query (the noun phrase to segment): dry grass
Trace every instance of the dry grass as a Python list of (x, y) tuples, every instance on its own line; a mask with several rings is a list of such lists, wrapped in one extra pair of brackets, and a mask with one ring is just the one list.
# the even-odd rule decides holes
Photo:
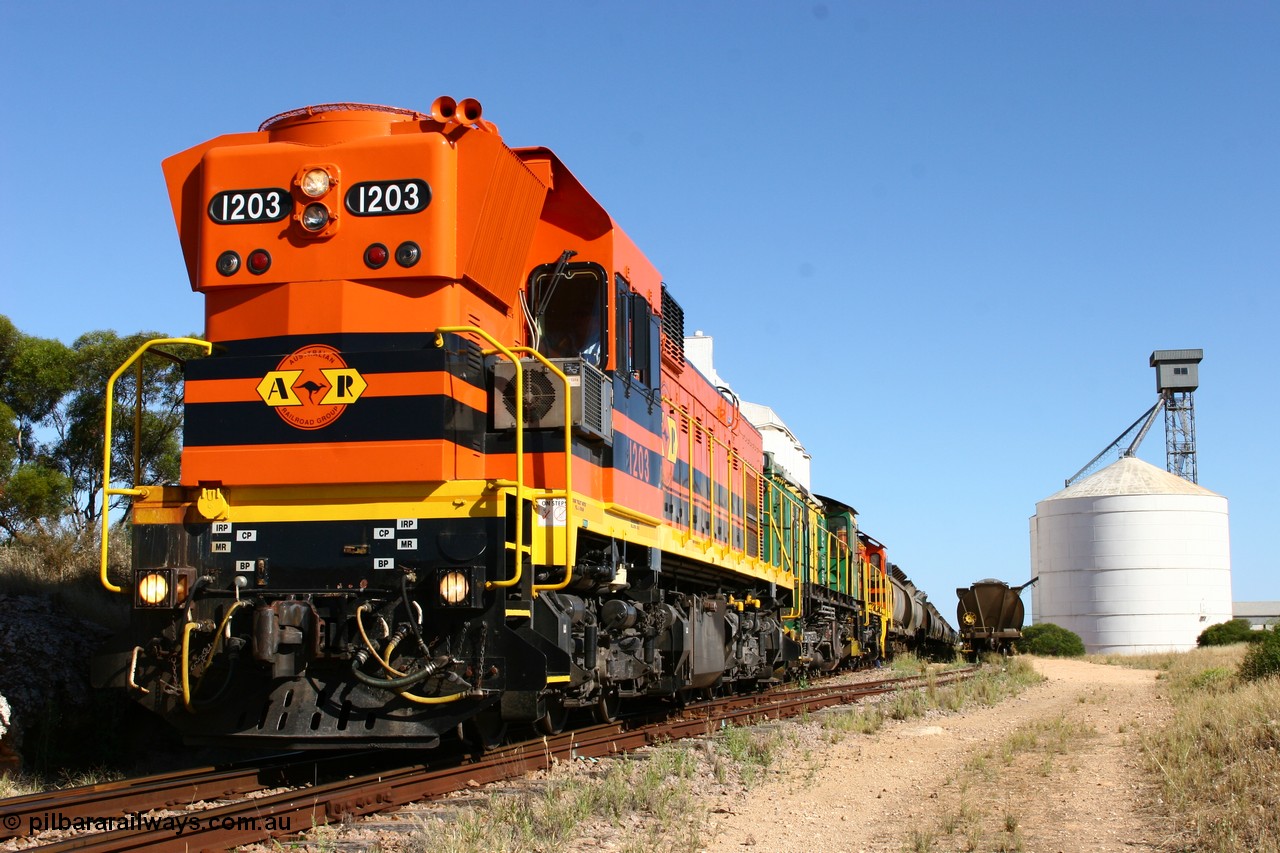
[(1173, 720), (1164, 728), (1143, 733), (1142, 745), (1150, 769), (1160, 778), (1163, 805), (1181, 822), (1193, 849), (1223, 853), (1247, 850), (1257, 853), (1280, 853), (1280, 677), (1245, 683), (1237, 675), (1247, 644), (1201, 648), (1185, 653), (1167, 653), (1136, 656), (1092, 656), (1092, 662), (1158, 670), (1175, 710)]
[(1242, 645), (1205, 648), (1177, 655), (1156, 656), (1145, 664), (1162, 671), (1174, 709), (1174, 719), (1165, 729), (1144, 733), (1142, 744), (1151, 768), (1161, 779), (1163, 801), (1172, 814), (1181, 818), (1196, 850), (1278, 853), (1280, 846), (1280, 680), (1274, 677), (1251, 683), (1241, 682), (1235, 674), (1247, 647)]
[[(100, 552), (97, 531), (77, 534), (70, 531), (56, 531), (19, 542), (11, 540), (0, 544), (0, 594), (46, 596), (59, 611), (115, 629), (124, 628), (128, 618), (128, 596), (108, 592), (99, 581)], [(130, 544), (128, 531), (117, 528), (111, 532), (109, 543), (109, 576), (118, 586), (129, 577)]]
[(43, 781), (23, 773), (13, 774), (6, 770), (0, 773), (0, 799), (3, 799), (37, 793), (47, 788)]
[[(478, 853), (482, 851), (548, 851), (594, 847), (638, 853), (655, 850), (696, 851), (705, 848), (714, 824), (698, 791), (712, 780), (722, 789), (751, 789), (769, 774), (786, 773), (800, 785), (812, 778), (813, 768), (803, 771), (813, 754), (799, 750), (787, 727), (767, 723), (751, 727), (729, 727), (706, 739), (669, 744), (637, 755), (606, 761), (601, 772), (582, 772), (582, 766), (555, 771), (539, 789), (491, 796), (481, 806), (464, 808), (453, 818), (425, 821), (409, 840), (408, 850), (435, 853)], [(949, 705), (995, 701), (993, 697), (1012, 695), (1025, 686), (1042, 680), (1027, 663), (1014, 662), (987, 668), (977, 678), (957, 685), (901, 691), (882, 705), (917, 714)], [(815, 715), (834, 740), (850, 732), (874, 733), (888, 716), (884, 708), (869, 705)], [(908, 699), (908, 693), (924, 698)]]
[(947, 843), (947, 848), (969, 851), (1021, 851), (1025, 849), (1021, 818), (1006, 800), (1003, 804), (990, 796), (1016, 763), (1032, 763), (1038, 766), (1040, 775), (1050, 775), (1056, 757), (1071, 755), (1085, 741), (1098, 735), (1092, 727), (1073, 722), (1062, 716), (1034, 721), (1013, 732), (994, 748), (970, 757), (958, 775), (947, 783), (956, 783), (959, 794), (956, 806), (943, 812), (934, 825), (912, 829), (905, 843), (906, 850), (931, 851), (944, 839), (956, 839)]
[(904, 720), (920, 717), (932, 710), (956, 711), (973, 704), (992, 706), (1032, 685), (1044, 680), (1029, 663), (1019, 658), (989, 662), (974, 678), (948, 685), (939, 685), (930, 677), (923, 689), (900, 689), (879, 703), (855, 706), (828, 712), (821, 717), (829, 742), (836, 743), (848, 733), (870, 734), (879, 730), (887, 719)]
[(101, 767), (94, 767), (77, 771), (64, 770), (53, 779), (48, 779), (35, 774), (23, 772), (12, 774), (7, 771), (0, 773), (0, 799), (22, 796), (52, 790), (58, 790), (100, 784), (118, 780), (124, 777), (123, 773), (113, 768)]
[[(452, 822), (436, 821), (425, 823), (411, 838), (408, 850), (436, 853), (480, 853), (484, 851), (533, 851), (573, 849), (584, 833), (605, 833), (623, 851), (644, 851), (663, 848), (675, 851), (696, 851), (702, 847), (703, 819), (689, 781), (700, 769), (700, 755), (687, 745), (673, 744), (611, 762), (608, 770), (598, 774), (552, 776), (541, 790), (491, 797), (483, 808), (466, 808)], [(749, 735), (734, 735), (746, 762), (757, 762), (761, 753)]]

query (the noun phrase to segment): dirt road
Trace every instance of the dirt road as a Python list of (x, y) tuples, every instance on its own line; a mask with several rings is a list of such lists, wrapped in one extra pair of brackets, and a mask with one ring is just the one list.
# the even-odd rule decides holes
[(1139, 742), (1143, 730), (1162, 721), (1169, 711), (1154, 672), (1055, 659), (1036, 659), (1034, 665), (1048, 680), (997, 706), (888, 724), (874, 735), (850, 735), (837, 744), (824, 746), (805, 785), (775, 777), (748, 790), (710, 803), (714, 836), (704, 849), (713, 853), (759, 849), (774, 851), (1024, 850), (1033, 853), (1161, 850), (1174, 829), (1152, 813), (1157, 791), (1140, 768)]

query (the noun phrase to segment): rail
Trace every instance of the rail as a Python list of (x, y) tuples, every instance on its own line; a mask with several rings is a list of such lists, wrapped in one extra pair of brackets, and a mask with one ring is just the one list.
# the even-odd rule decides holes
[[(602, 757), (686, 737), (703, 737), (723, 727), (796, 716), (900, 690), (929, 688), (971, 677), (978, 669), (970, 666), (933, 675), (901, 677), (854, 684), (830, 685), (733, 696), (691, 705), (675, 716), (655, 712), (506, 746), (466, 762), (444, 755), (410, 766), (358, 771), (375, 760), (367, 752), (324, 759), (353, 762), (346, 774), (336, 763), (321, 776), (312, 763), (275, 763), (289, 757), (274, 758), (270, 765), (138, 779), (92, 787), (113, 789), (105, 799), (87, 788), (0, 801), (0, 812), (10, 836), (22, 837), (21, 828), (50, 815), (94, 815), (100, 825), (111, 812), (135, 814), (153, 808), (177, 809), (178, 804), (297, 782), (306, 786), (192, 812), (178, 811), (174, 819), (115, 819), (105, 832), (59, 838), (39, 848), (50, 851), (169, 851), (178, 843), (189, 849), (223, 849), (292, 833), (321, 824), (337, 823), (492, 782), (510, 779), (576, 759)], [(185, 828), (175, 840), (175, 824)]]
[[(140, 359), (155, 346), (172, 344), (197, 346), (204, 349), (206, 357), (212, 352), (213, 344), (204, 340), (183, 337), (154, 339), (143, 344), (112, 374), (107, 383), (105, 405), (103, 467), (102, 472), (103, 491), (101, 519), (100, 568), (100, 582), (110, 592), (123, 592), (122, 588), (112, 583), (108, 577), (108, 550), (110, 498), (115, 495), (146, 496), (150, 490), (138, 486), (142, 404), (142, 368)], [(115, 488), (111, 486), (111, 470), (113, 415), (115, 382), (136, 362), (137, 368), (134, 421), (133, 484), (130, 488)], [(182, 365), (184, 360), (172, 354), (157, 350), (152, 353)]]

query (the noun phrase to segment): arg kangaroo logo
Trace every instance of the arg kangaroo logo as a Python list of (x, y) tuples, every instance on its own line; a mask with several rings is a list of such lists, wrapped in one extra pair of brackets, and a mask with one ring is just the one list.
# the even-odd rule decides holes
[(323, 428), (338, 420), (348, 405), (357, 401), (368, 385), (355, 368), (348, 367), (337, 350), (326, 345), (313, 344), (299, 349), (284, 358), (275, 369), (266, 374), (256, 388), (264, 402), (275, 410), (285, 422), (298, 429), (311, 430)]

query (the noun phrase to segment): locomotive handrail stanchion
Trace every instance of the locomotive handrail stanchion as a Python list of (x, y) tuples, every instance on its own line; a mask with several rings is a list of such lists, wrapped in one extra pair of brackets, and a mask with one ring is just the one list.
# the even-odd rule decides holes
[[(788, 497), (778, 489), (777, 493), (779, 500), (778, 509), (780, 513), (774, 513), (771, 508), (769, 515), (770, 528), (774, 534), (774, 541), (778, 544), (779, 561), (794, 581), (795, 598), (792, 607), (792, 613), (782, 614), (781, 619), (793, 619), (800, 618), (803, 613), (801, 604), (803, 581), (794, 556), (790, 551), (782, 534), (782, 528), (778, 516), (786, 505), (781, 502)], [(767, 487), (772, 490), (777, 490), (777, 485), (770, 483)], [(772, 508), (773, 502), (768, 504)]]
[(131, 476), (132, 486), (136, 488), (139, 484), (141, 463), (142, 399), (141, 391), (143, 383), (143, 364), (141, 358), (135, 362), (135, 393), (133, 446)]
[(673, 411), (679, 414), (687, 425), (688, 443), (687, 463), (688, 473), (688, 499), (687, 530), (682, 545), (688, 545), (695, 535), (694, 522), (694, 467), (695, 463), (694, 454), (695, 443), (694, 438), (695, 421), (688, 411), (677, 403), (671, 398), (663, 396), (661, 401), (670, 405)]
[(695, 523), (696, 511), (696, 506), (694, 486), (695, 482), (695, 430), (700, 429), (700, 424), (696, 422), (691, 413), (686, 412), (687, 420), (689, 426), (688, 435), (689, 450), (688, 461), (689, 529), (690, 540), (696, 538), (697, 534)]
[[(213, 344), (199, 339), (182, 337), (154, 339), (143, 344), (108, 379), (105, 398), (103, 472), (100, 556), (100, 581), (109, 592), (123, 592), (122, 588), (112, 583), (108, 577), (108, 547), (110, 496), (117, 495), (144, 496), (149, 494), (149, 490), (137, 486), (140, 452), (136, 446), (141, 429), (135, 428), (135, 460), (132, 475), (133, 487), (125, 489), (111, 487), (111, 467), (112, 427), (115, 383), (127, 370), (154, 346), (172, 344), (183, 344), (203, 347), (206, 356), (212, 352)], [(136, 423), (140, 423), (141, 391), (140, 369), (139, 365), (139, 381), (135, 393)], [(157, 351), (156, 354), (182, 362), (174, 355)]]
[(717, 515), (717, 506), (715, 498), (716, 478), (715, 466), (716, 462), (716, 439), (708, 427), (705, 431), (704, 442), (707, 449), (707, 473), (708, 493), (707, 497), (708, 515), (707, 535), (703, 545), (703, 553), (710, 553), (717, 549), (716, 531)]
[[(747, 490), (746, 463), (736, 452), (733, 457), (737, 461), (739, 470), (742, 472), (741, 479), (741, 526), (742, 530), (741, 551), (743, 555), (749, 557), (750, 553), (747, 544)], [(731, 541), (732, 539), (732, 528), (731, 530)]]
[(732, 558), (734, 550), (733, 545), (733, 486), (732, 467), (735, 454), (731, 445), (726, 441), (716, 439), (715, 443), (723, 448), (725, 469), (724, 486), (726, 494), (725, 517), (725, 536), (723, 541), (718, 547), (718, 552), (722, 558), (728, 560)]
[(437, 348), (444, 348), (443, 333), (471, 333), (482, 338), (514, 365), (516, 412), (515, 410), (516, 464), (515, 495), (516, 499), (514, 552), (515, 556), (515, 566), (513, 576), (504, 580), (486, 581), (485, 588), (508, 588), (518, 584), (522, 576), (524, 556), (527, 550), (523, 538), (524, 467), (523, 452), (524, 441), (523, 372), (519, 358), (511, 351), (485, 330), (474, 325), (440, 326), (435, 331)]
[[(566, 563), (564, 577), (560, 582), (549, 584), (532, 584), (532, 596), (536, 598), (540, 591), (557, 591), (566, 588), (572, 580), (572, 571), (576, 558), (576, 531), (573, 518), (572, 471), (572, 418), (571, 391), (567, 375), (542, 354), (527, 346), (511, 347), (512, 352), (532, 355), (560, 379), (564, 387), (564, 421), (565, 485), (563, 494), (565, 502), (564, 549)], [(556, 497), (555, 491), (548, 491), (546, 497)]]

